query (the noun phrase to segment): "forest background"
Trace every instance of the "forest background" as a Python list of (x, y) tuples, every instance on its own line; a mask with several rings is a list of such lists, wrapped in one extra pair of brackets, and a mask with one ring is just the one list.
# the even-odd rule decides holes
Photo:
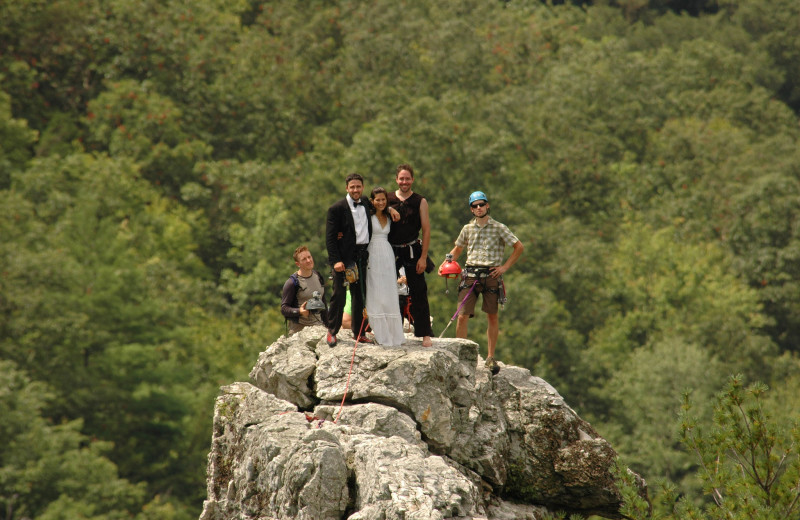
[[(433, 262), (439, 264), (468, 217), (467, 195), (478, 188), (488, 193), (494, 217), (510, 226), (527, 249), (506, 278), (509, 301), (502, 313), (498, 359), (528, 368), (551, 383), (649, 482), (662, 479), (694, 504), (710, 502), (702, 487), (703, 462), (680, 441), (682, 394), (690, 395), (698, 427), (714, 428), (714, 409), (731, 376), (771, 388), (756, 401), (793, 457), (798, 453), (788, 436), (800, 405), (798, 353), (800, 342), (800, 4), (794, 0), (620, 0), (558, 4), (528, 1), (167, 0), (5, 0), (0, 3), (0, 451), (0, 518), (187, 519), (200, 515), (214, 401), (220, 385), (245, 379), (259, 352), (285, 332), (279, 309), (280, 287), (295, 267), (290, 256), (297, 245), (307, 243), (325, 273), (324, 217), (327, 206), (345, 194), (344, 176), (356, 170), (368, 186), (394, 187), (394, 165), (408, 161), (416, 170), (415, 190), (427, 197), (431, 208)], [(430, 299), (438, 335), (457, 305), (441, 278), (428, 276)], [(485, 349), (485, 318), (478, 314), (469, 335)]]

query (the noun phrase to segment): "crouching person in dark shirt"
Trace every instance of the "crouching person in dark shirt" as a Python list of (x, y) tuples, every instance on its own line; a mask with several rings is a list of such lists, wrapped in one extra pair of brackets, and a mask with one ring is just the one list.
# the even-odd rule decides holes
[(298, 270), (290, 276), (285, 283), (282, 291), (281, 312), (286, 319), (288, 334), (293, 334), (307, 326), (318, 325), (324, 326), (327, 321), (327, 307), (325, 299), (325, 284), (322, 275), (314, 269), (314, 260), (308, 248), (304, 245), (297, 248), (293, 255)]

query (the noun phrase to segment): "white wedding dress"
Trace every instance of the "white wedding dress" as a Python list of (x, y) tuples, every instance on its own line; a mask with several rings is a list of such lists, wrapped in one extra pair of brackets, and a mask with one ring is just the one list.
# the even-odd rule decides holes
[(372, 233), (368, 248), (368, 254), (366, 307), (369, 323), (378, 344), (389, 346), (399, 346), (405, 340), (402, 325), (397, 287), (397, 277), (394, 254), (388, 239), (391, 221), (387, 219), (386, 227), (382, 227), (377, 217), (372, 214)]

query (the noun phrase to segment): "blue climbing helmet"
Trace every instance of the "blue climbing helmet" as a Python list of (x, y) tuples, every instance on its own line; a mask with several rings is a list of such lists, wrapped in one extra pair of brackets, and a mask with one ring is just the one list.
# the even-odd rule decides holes
[(488, 203), (489, 202), (487, 196), (481, 191), (474, 191), (470, 196), (468, 205), (471, 206), (475, 201), (482, 200)]

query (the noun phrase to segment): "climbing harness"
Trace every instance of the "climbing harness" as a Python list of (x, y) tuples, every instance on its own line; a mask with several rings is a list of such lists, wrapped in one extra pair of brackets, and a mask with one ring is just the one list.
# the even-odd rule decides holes
[[(471, 278), (475, 278), (481, 280), (488, 278), (491, 274), (491, 267), (487, 266), (465, 266), (462, 276), (462, 279)], [(463, 283), (461, 288), (466, 285)]]
[[(491, 276), (491, 267), (485, 266), (468, 266), (464, 268), (464, 273), (462, 276), (462, 282), (459, 287), (459, 291), (468, 287), (469, 285), (468, 278), (474, 278), (483, 284), (483, 281)], [(498, 288), (486, 288), (486, 292), (498, 295), (498, 303), (500, 307), (504, 309), (504, 306), (507, 302), (506, 290), (502, 275), (497, 278), (498, 282)]]
[[(445, 328), (439, 336), (441, 338), (454, 320), (478, 283), (484, 286), (484, 281), (491, 276), (491, 267), (485, 266), (466, 266), (461, 273), (462, 280), (458, 288), (459, 292), (464, 289), (469, 288), (469, 290), (465, 295), (452, 318), (450, 320)], [(507, 301), (504, 282), (501, 275), (498, 279), (498, 288), (485, 288), (486, 292), (494, 294), (498, 294), (498, 302), (500, 306), (504, 308), (504, 305)], [(472, 283), (468, 282), (470, 278), (473, 279)]]

